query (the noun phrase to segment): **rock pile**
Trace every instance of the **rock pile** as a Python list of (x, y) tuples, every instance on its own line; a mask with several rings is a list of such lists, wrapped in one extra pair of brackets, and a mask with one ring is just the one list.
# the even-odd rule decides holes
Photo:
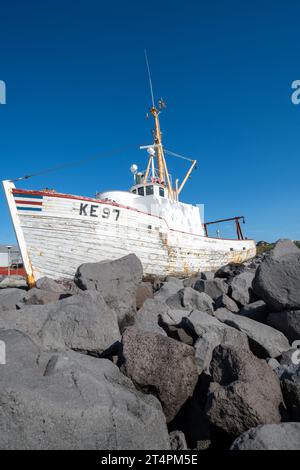
[(0, 449), (100, 449), (105, 450), (156, 449), (300, 449), (300, 351), (296, 350), (300, 343), (300, 250), (289, 240), (280, 240), (270, 252), (242, 265), (230, 264), (213, 273), (200, 273), (196, 277), (187, 279), (167, 278), (144, 282), (141, 261), (132, 254), (114, 261), (85, 264), (79, 267), (73, 280), (40, 278), (35, 288), (28, 290), (21, 279), (5, 278), (0, 281), (0, 340), (6, 347), (6, 364), (0, 364), (0, 431)]

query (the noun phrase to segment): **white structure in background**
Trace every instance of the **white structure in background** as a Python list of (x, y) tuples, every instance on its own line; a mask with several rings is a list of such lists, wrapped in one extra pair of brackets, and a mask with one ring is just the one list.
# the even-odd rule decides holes
[(14, 266), (22, 264), (22, 259), (21, 254), (18, 247), (17, 246), (9, 245), (0, 245), (0, 267), (5, 268), (10, 266)]

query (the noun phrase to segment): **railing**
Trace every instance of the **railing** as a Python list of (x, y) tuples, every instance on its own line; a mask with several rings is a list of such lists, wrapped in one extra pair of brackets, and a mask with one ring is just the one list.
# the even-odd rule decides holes
[(208, 238), (208, 230), (207, 226), (209, 225), (221, 223), (231, 221), (235, 221), (236, 227), (236, 231), (238, 240), (244, 240), (244, 238), (241, 227), (240, 222), (241, 219), (243, 224), (244, 222), (245, 224), (245, 220), (244, 216), (237, 216), (239, 217), (234, 217), (225, 219), (215, 220), (217, 221), (207, 222), (203, 224), (204, 228), (205, 234)]

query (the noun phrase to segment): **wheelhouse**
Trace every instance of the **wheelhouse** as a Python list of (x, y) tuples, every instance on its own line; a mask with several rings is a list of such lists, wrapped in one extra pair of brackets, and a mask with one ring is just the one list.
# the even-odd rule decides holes
[(168, 189), (164, 185), (155, 183), (146, 183), (148, 184), (144, 184), (134, 185), (130, 190), (130, 192), (137, 195), (145, 197), (146, 196), (152, 196), (164, 198), (168, 198)]

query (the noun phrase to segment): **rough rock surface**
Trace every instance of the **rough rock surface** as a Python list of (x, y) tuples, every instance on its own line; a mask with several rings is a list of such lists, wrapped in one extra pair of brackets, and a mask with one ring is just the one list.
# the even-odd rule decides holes
[(190, 287), (186, 287), (180, 290), (166, 299), (166, 304), (172, 309), (179, 309), (190, 310), (195, 309), (200, 310), (207, 313), (212, 314), (214, 310), (213, 305), (213, 301), (210, 296), (203, 292), (198, 292)]
[(215, 273), (210, 271), (203, 271), (205, 272), (201, 272), (200, 275), (201, 279), (206, 280), (213, 280), (215, 277)]
[(46, 305), (46, 304), (60, 300), (61, 296), (65, 295), (67, 294), (61, 294), (61, 293), (49, 290), (34, 288), (33, 288), (28, 291), (27, 296), (25, 302), (26, 305)]
[(243, 332), (248, 336), (251, 350), (258, 356), (263, 358), (272, 357), (277, 357), (290, 348), (287, 338), (280, 332), (271, 327), (242, 316), (234, 314), (225, 309), (219, 309), (215, 311), (215, 315), (218, 320)]
[(214, 304), (215, 311), (216, 310), (219, 308), (225, 308), (232, 312), (232, 313), (236, 313), (239, 312), (239, 308), (235, 301), (225, 294), (224, 294), (219, 297), (216, 300)]
[(147, 332), (158, 333), (166, 336), (164, 329), (159, 326), (159, 317), (170, 310), (166, 304), (155, 299), (147, 299), (144, 303), (142, 307), (137, 313), (134, 319), (134, 326), (138, 329)]
[(188, 449), (184, 433), (180, 431), (172, 431), (170, 434), (170, 440), (171, 450), (177, 451), (178, 450), (188, 450)]
[(229, 263), (229, 264), (222, 267), (215, 273), (215, 277), (218, 278), (228, 279), (229, 280), (235, 276), (240, 274), (246, 270), (248, 269), (242, 264), (233, 263)]
[(98, 292), (88, 291), (62, 300), (51, 304), (26, 306), (20, 310), (3, 312), (0, 315), (0, 328), (11, 329), (17, 329), (29, 335), (35, 343), (44, 349), (59, 350), (72, 349), (82, 351), (101, 353), (119, 339), (120, 335), (116, 315), (114, 311), (107, 306), (102, 297)]
[(206, 407), (207, 415), (212, 423), (230, 435), (237, 436), (251, 428), (262, 424), (279, 423), (281, 419), (281, 409), (283, 405), (283, 399), (278, 378), (266, 362), (255, 357), (250, 351), (240, 348), (221, 345), (214, 350), (213, 357), (210, 367), (212, 381)]
[(199, 280), (203, 279), (200, 273), (200, 275), (195, 276), (184, 279), (183, 282), (184, 287), (189, 287), (194, 288), (195, 283)]
[(227, 294), (228, 290), (228, 285), (225, 280), (216, 278), (217, 279), (207, 280), (199, 280), (195, 283), (194, 288), (196, 290), (201, 293), (202, 291), (206, 294), (214, 300), (215, 300), (219, 297), (224, 294)]
[(293, 364), (294, 367), (281, 368), (276, 372), (280, 375), (282, 386), (283, 394), (286, 406), (291, 420), (296, 421), (300, 421), (300, 364), (299, 360), (300, 354), (298, 356), (298, 364)]
[(300, 250), (290, 241), (284, 240), (277, 243), (275, 248), (265, 258), (258, 268), (253, 283), (253, 288), (257, 296), (265, 301), (272, 311), (296, 310), (300, 310)]
[(46, 277), (42, 277), (37, 280), (36, 283), (35, 287), (44, 291), (52, 292), (60, 294), (62, 294), (66, 293), (68, 289), (66, 289), (62, 283), (58, 283), (58, 282), (50, 278)]
[(143, 269), (140, 261), (133, 253), (126, 256), (112, 261), (104, 261), (97, 263), (87, 263), (80, 266), (75, 275), (75, 281), (80, 288), (84, 290), (88, 290), (92, 289), (98, 291), (103, 297), (106, 303), (117, 313), (120, 326), (131, 322), (136, 312), (136, 293), (138, 286), (142, 280)]
[(288, 339), (291, 343), (296, 340), (300, 340), (300, 310), (295, 311), (290, 311), (278, 312), (272, 313), (268, 315), (267, 320), (268, 325), (282, 332)]
[(197, 366), (199, 374), (208, 370), (212, 357), (214, 349), (221, 344), (240, 347), (248, 349), (248, 343), (247, 336), (242, 332), (238, 331), (231, 327), (221, 323), (218, 319), (201, 312), (193, 311), (188, 318), (194, 327), (196, 333), (199, 336), (195, 344), (195, 354)]
[(153, 299), (154, 295), (151, 283), (149, 282), (143, 282), (138, 285), (136, 292), (136, 308), (139, 309), (143, 306), (144, 302), (148, 299)]
[[(23, 277), (21, 288), (0, 288), (0, 349), (2, 354), (2, 338), (7, 344), (7, 364), (0, 365), (0, 430), (0, 448), (141, 449), (202, 449), (221, 450), (230, 447), (235, 437), (250, 429), (252, 444), (257, 447), (256, 426), (289, 421), (300, 421), (300, 352), (295, 341), (300, 340), (298, 320), (300, 308), (296, 308), (295, 280), (297, 275), (299, 251), (291, 242), (279, 241), (274, 249), (242, 265), (231, 265), (221, 268), (216, 278), (214, 273), (201, 273), (184, 281), (171, 276), (155, 279), (146, 276), (141, 283), (142, 272), (139, 260), (133, 255), (118, 260), (80, 266), (74, 280), (41, 278), (33, 289), (25, 289)], [(266, 290), (271, 297), (276, 294), (277, 309), (270, 307), (270, 301), (253, 293), (254, 271), (273, 265), (270, 273), (264, 275), (270, 282)], [(274, 442), (259, 436), (259, 445), (286, 447), (281, 429)], [(292, 299), (293, 307), (279, 309), (278, 304), (287, 305)], [(273, 283), (283, 286), (283, 294)], [(204, 292), (193, 289), (197, 284)], [(121, 343), (120, 327), (123, 333)]]
[(154, 393), (160, 400), (168, 423), (172, 420), (186, 400), (192, 395), (198, 379), (198, 375), (193, 348), (170, 338), (167, 338), (159, 334), (141, 332), (134, 327), (130, 327), (125, 330), (122, 338), (124, 362), (122, 368), (124, 372), (133, 382), (137, 386), (146, 392)]
[(236, 439), (232, 445), (230, 450), (300, 450), (300, 423), (294, 423), (269, 424), (257, 427), (249, 430)]
[(177, 282), (173, 282), (171, 279), (170, 281), (163, 283), (162, 287), (156, 292), (154, 296), (156, 300), (158, 300), (162, 302), (166, 301), (167, 299), (178, 292), (183, 287)]
[(107, 360), (94, 358), (70, 351), (62, 353), (44, 353), (22, 333), (10, 330), (0, 330), (0, 340), (5, 341), (7, 350), (7, 365), (1, 366), (0, 383), (0, 429), (0, 448), (4, 450), (28, 449), (103, 450), (170, 449), (169, 437), (160, 404), (156, 398), (150, 395), (144, 395), (135, 389), (131, 381), (120, 373), (117, 367)]
[(269, 256), (273, 257), (274, 259), (278, 259), (283, 258), (287, 256), (294, 255), (299, 255), (299, 250), (293, 241), (292, 241), (288, 239), (279, 239), (276, 243), (274, 248), (270, 251), (266, 253), (264, 259)]
[(171, 276), (167, 276), (165, 280), (167, 282), (169, 282), (177, 285), (178, 286), (178, 290), (183, 288), (184, 287), (183, 282), (183, 280), (178, 278), (179, 277)]
[(267, 318), (269, 310), (265, 302), (261, 300), (256, 301), (244, 306), (240, 311), (239, 314), (248, 318), (262, 323), (266, 323)]
[(256, 300), (252, 288), (252, 282), (255, 275), (254, 271), (247, 270), (243, 272), (232, 278), (230, 282), (229, 295), (238, 303), (243, 306), (248, 304)]
[(169, 326), (185, 328), (186, 333), (195, 339), (195, 354), (196, 362), (199, 374), (208, 369), (214, 348), (222, 343), (232, 345), (248, 348), (248, 340), (245, 334), (221, 322), (213, 316), (197, 310), (193, 310), (190, 312), (185, 312), (178, 310), (170, 310), (172, 311), (162, 313), (162, 321)]
[(20, 307), (22, 303), (23, 304), (24, 299), (27, 297), (28, 293), (22, 289), (14, 288), (8, 288), (6, 289), (1, 289), (0, 292), (0, 312), (3, 311), (16, 309), (19, 304)]
[(213, 272), (202, 272), (198, 274), (198, 275), (184, 279), (183, 282), (184, 287), (190, 287), (194, 288), (195, 285), (197, 281), (202, 280), (213, 280), (215, 276), (215, 273)]
[(12, 276), (3, 277), (0, 281), (0, 289), (13, 288), (23, 288), (27, 289), (27, 283), (24, 277), (16, 275), (10, 275)]

